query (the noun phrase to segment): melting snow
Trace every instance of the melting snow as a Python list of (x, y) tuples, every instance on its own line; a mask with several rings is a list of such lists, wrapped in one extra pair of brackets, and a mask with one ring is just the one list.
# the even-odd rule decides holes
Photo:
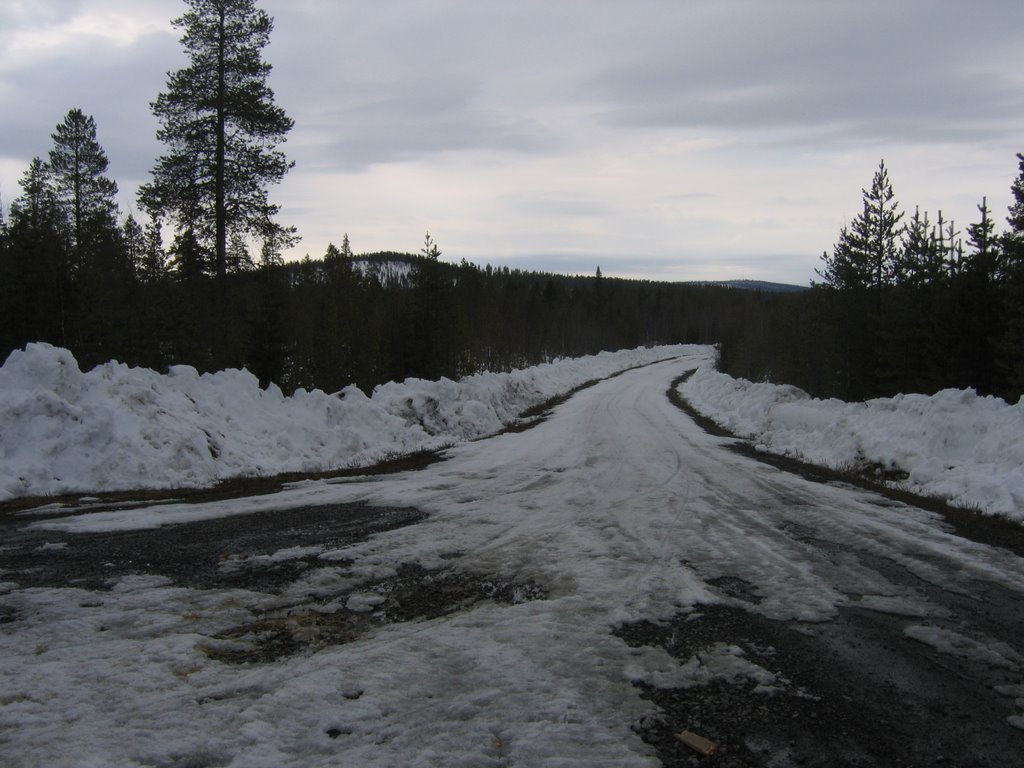
[(886, 471), (907, 473), (900, 485), (914, 492), (948, 499), (957, 504), (1024, 521), (1024, 398), (1013, 406), (998, 398), (978, 396), (973, 390), (944, 390), (932, 396), (909, 394), (852, 404), (834, 399), (815, 399), (796, 387), (745, 381), (703, 367), (679, 387), (683, 395), (700, 411), (733, 432), (753, 440), (766, 451), (789, 455), (817, 464), (841, 468), (878, 467)]
[[(44, 522), (46, 544), (77, 543), (73, 531), (112, 531), (306, 504), (355, 502), (422, 509), (426, 519), (331, 551), (316, 545), (275, 548), (250, 559), (255, 568), (316, 556), (304, 574), (275, 597), (239, 589), (188, 589), (157, 576), (123, 575), (106, 591), (21, 587), (1, 573), (0, 600), (6, 620), (0, 635), (0, 758), (15, 766), (395, 766), (655, 766), (658, 762), (631, 726), (656, 711), (632, 683), (690, 687), (716, 679), (750, 680), (768, 691), (781, 681), (724, 642), (697, 650), (682, 664), (658, 647), (629, 647), (610, 632), (618, 622), (670, 618), (699, 604), (739, 599), (713, 587), (727, 577), (756, 585), (759, 602), (749, 608), (773, 619), (823, 621), (860, 598), (915, 617), (911, 635), (956, 654), (1010, 658), (1003, 646), (954, 634), (916, 593), (868, 567), (872, 557), (892, 562), (934, 584), (987, 578), (1019, 591), (1024, 580), (1013, 554), (957, 538), (922, 509), (881, 505), (874, 495), (810, 482), (721, 449), (724, 441), (703, 433), (663, 396), (671, 378), (712, 358), (710, 348), (638, 351), (463, 381), (390, 385), (367, 397), (261, 391), (244, 371), (202, 376), (180, 369), (165, 377), (112, 364), (83, 375), (66, 352), (35, 346), (2, 369), (0, 411), (18, 430), (3, 450), (22, 474), (4, 477), (7, 494), (59, 487), (47, 464), (61, 467), (60, 483), (135, 483), (143, 474), (105, 472), (99, 459), (127, 468), (143, 432), (150, 429), (153, 482), (179, 484), (256, 466), (279, 471), (290, 453), (273, 448), (276, 429), (296, 448), (318, 440), (350, 460), (327, 433), (360, 430), (410, 444), (463, 439), (458, 397), (482, 404), (501, 422), (524, 406), (601, 374), (671, 353), (679, 359), (603, 383), (571, 399), (535, 430), (454, 447), (445, 462), (383, 478), (307, 483), (255, 499), (82, 514)], [(252, 621), (256, 610), (303, 608), (373, 614), (379, 597), (372, 584), (408, 563), (437, 569), (445, 563), (464, 572), (544, 587), (544, 598), (501, 604), (483, 601), (443, 618), (386, 625), (349, 643), (309, 649), (270, 663), (226, 664), (213, 657), (239, 641), (224, 632)], [(172, 461), (171, 445), (185, 453), (179, 470), (159, 466)], [(836, 557), (828, 541), (864, 556)], [(431, 418), (419, 418), (429, 397)], [(722, 378), (719, 388), (743, 388)]]

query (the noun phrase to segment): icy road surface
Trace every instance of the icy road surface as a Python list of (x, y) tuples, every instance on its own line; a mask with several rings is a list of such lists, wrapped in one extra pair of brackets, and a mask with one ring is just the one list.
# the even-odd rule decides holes
[[(14, 766), (268, 766), (687, 766), (692, 755), (670, 735), (689, 728), (721, 744), (710, 765), (935, 765), (939, 757), (961, 765), (1012, 764), (1024, 751), (1024, 561), (1012, 550), (962, 539), (939, 516), (848, 487), (813, 482), (729, 451), (730, 440), (707, 435), (665, 398), (673, 378), (707, 360), (698, 354), (624, 373), (575, 395), (534, 428), (452, 448), (445, 460), (415, 472), (354, 480), (305, 483), (273, 495), (216, 503), (83, 512), (62, 518), (24, 515), (5, 528), (0, 577), (0, 764)], [(359, 534), (367, 503), (381, 510), (382, 522)], [(76, 582), (53, 583), (63, 563)]]

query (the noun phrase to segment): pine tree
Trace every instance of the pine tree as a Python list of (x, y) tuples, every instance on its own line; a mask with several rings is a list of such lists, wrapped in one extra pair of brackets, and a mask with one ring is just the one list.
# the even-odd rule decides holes
[(229, 238), (227, 256), (227, 269), (228, 273), (248, 272), (255, 269), (255, 263), (252, 258), (247, 244), (243, 235), (237, 232), (233, 232)]
[(398, 368), (405, 368), (406, 374), (430, 379), (456, 375), (457, 343), (455, 337), (455, 308), (452, 303), (451, 283), (439, 258), (442, 252), (428, 230), (420, 254), (424, 258), (417, 264), (412, 277), (412, 289), (403, 331), (398, 341)]
[(17, 343), (16, 322), (14, 315), (19, 301), (15, 284), (16, 276), (10, 255), (9, 240), (9, 233), (2, 200), (0, 200), (0, 360), (5, 360), (9, 352), (14, 349)]
[(36, 228), (48, 226), (57, 231), (66, 230), (66, 220), (63, 216), (54, 187), (50, 167), (37, 156), (31, 162), (19, 182), (23, 193), (11, 203), (11, 228), (20, 225)]
[(826, 286), (840, 290), (850, 290), (861, 289), (870, 284), (871, 274), (863, 255), (866, 247), (859, 234), (848, 226), (844, 226), (840, 232), (840, 236), (831, 253), (826, 251), (822, 255), (823, 267), (815, 270), (823, 279)]
[(1010, 214), (1007, 220), (1010, 225), (1013, 232), (1019, 234), (1024, 234), (1024, 153), (1018, 153), (1016, 156), (1018, 160), (1019, 174), (1010, 188), (1014, 198), (1014, 202), (1009, 209)]
[(145, 243), (144, 250), (139, 267), (139, 274), (143, 283), (150, 284), (159, 282), (165, 277), (167, 268), (166, 259), (166, 254), (163, 247), (162, 229), (158, 220), (150, 219), (144, 229)]
[(1010, 229), (1001, 237), (1002, 253), (998, 273), (1004, 296), (1004, 315), (1006, 319), (1006, 329), (997, 343), (1000, 367), (1004, 377), (1003, 395), (1013, 402), (1024, 393), (1024, 154), (1018, 153), (1017, 157), (1019, 164), (1019, 173), (1011, 187), (1013, 198), (1007, 219)]
[(8, 237), (9, 233), (2, 199), (0, 199), (0, 258), (6, 255), (6, 251), (8, 243)]
[(902, 218), (883, 159), (873, 177), (870, 189), (862, 190), (863, 210), (849, 226), (844, 226), (832, 253), (825, 252), (822, 257), (825, 266), (817, 271), (827, 286), (838, 291), (832, 298), (829, 320), (834, 330), (842, 371), (839, 376), (841, 393), (849, 399), (858, 399), (879, 394), (881, 389), (899, 377), (897, 371), (905, 368), (904, 359), (905, 339), (895, 337), (886, 317), (886, 292), (901, 279), (907, 280), (907, 254), (900, 244)]
[(1019, 162), (1019, 174), (1011, 186), (1011, 191), (1014, 200), (1008, 211), (1007, 222), (1010, 228), (1003, 237), (1003, 258), (1000, 270), (1002, 279), (1024, 279), (1024, 153), (1016, 155)]
[(894, 283), (899, 272), (900, 250), (899, 243), (902, 230), (900, 224), (903, 214), (899, 210), (883, 159), (873, 178), (871, 188), (863, 190), (863, 210), (849, 227), (844, 227), (832, 254), (823, 253), (824, 268), (816, 271), (830, 287), (842, 289), (873, 288), (877, 290)]
[(992, 276), (994, 272), (998, 253), (998, 242), (994, 232), (995, 225), (987, 204), (987, 198), (983, 197), (981, 204), (977, 206), (981, 218), (979, 222), (969, 225), (967, 229), (968, 243), (972, 249), (969, 256), (973, 271), (984, 273), (988, 277)]
[(425, 258), (437, 261), (441, 254), (436, 243), (432, 238), (428, 230), (425, 236), (423, 248), (421, 249), (420, 254)]
[(928, 213), (921, 214), (920, 209), (916, 208), (914, 214), (905, 228), (901, 253), (895, 276), (895, 284), (918, 288), (928, 283), (931, 266), (937, 259), (933, 228), (929, 221)]
[(185, 0), (189, 11), (172, 23), (185, 32), (181, 40), (191, 64), (169, 76), (166, 89), (150, 107), (161, 123), (157, 136), (170, 150), (156, 162), (151, 183), (140, 189), (140, 200), (147, 211), (166, 216), (182, 231), (188, 231), (212, 252), (215, 278), (215, 359), (224, 357), (224, 328), (227, 297), (228, 241), (231, 231), (289, 242), (296, 240), (294, 228), (283, 227), (274, 220), (280, 207), (269, 202), (267, 186), (281, 181), (292, 165), (278, 148), (294, 123), (276, 103), (267, 81), (272, 67), (261, 59), (261, 50), (268, 45), (274, 22), (266, 12), (255, 7), (254, 0)]
[(960, 231), (956, 229), (955, 222), (949, 219), (942, 233), (941, 241), (945, 246), (943, 253), (944, 266), (950, 280), (954, 279), (961, 274), (964, 264), (963, 244)]
[(133, 276), (140, 274), (146, 253), (146, 234), (142, 225), (138, 223), (134, 216), (129, 214), (122, 225), (122, 239), (124, 247), (125, 264)]
[(96, 126), (93, 116), (86, 116), (78, 107), (70, 110), (52, 135), (53, 147), (49, 154), (49, 166), (57, 198), (71, 224), (72, 246), (80, 261), (86, 244), (89, 224), (107, 228), (113, 226), (117, 207), (114, 199), (118, 189), (117, 184), (106, 176), (109, 162), (97, 139)]
[(276, 265), (280, 265), (284, 263), (282, 252), (287, 245), (293, 242), (292, 236), (286, 231), (273, 232), (264, 237), (260, 249), (260, 266), (264, 266), (269, 264)]
[(883, 159), (873, 179), (871, 189), (864, 192), (865, 208), (865, 235), (873, 276), (872, 283), (876, 288), (893, 283), (895, 267), (898, 259), (898, 245), (902, 231), (900, 224), (903, 214), (899, 210)]
[(68, 346), (71, 285), (68, 263), (68, 222), (58, 201), (49, 167), (37, 156), (32, 161), (19, 182), (23, 193), (11, 203), (8, 229), (7, 270), (13, 285), (13, 301), (9, 319), (12, 346), (20, 346), (29, 341), (45, 341), (64, 346)]
[(1002, 334), (1003, 320), (998, 310), (999, 305), (995, 275), (998, 248), (994, 230), (994, 223), (985, 197), (977, 207), (981, 217), (979, 222), (967, 226), (968, 250), (952, 285), (954, 322), (951, 328), (948, 343), (948, 356), (952, 372), (960, 378), (949, 383), (955, 386), (971, 386), (985, 394), (993, 392), (995, 381), (995, 340)]
[(187, 284), (198, 285), (202, 279), (210, 274), (210, 258), (207, 250), (192, 230), (185, 229), (176, 235), (169, 249), (169, 266), (179, 281)]
[(342, 260), (342, 251), (332, 243), (329, 243), (324, 256), (324, 263), (326, 267), (330, 268)]

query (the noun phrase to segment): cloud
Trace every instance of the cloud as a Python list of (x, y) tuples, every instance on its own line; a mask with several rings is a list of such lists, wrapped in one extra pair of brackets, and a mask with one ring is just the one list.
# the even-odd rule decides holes
[(0, 13), (0, 23), (5, 31), (0, 36), (0, 73), (11, 74), (27, 68), (33, 69), (48, 61), (86, 60), (94, 56), (106, 57), (113, 51), (131, 47), (153, 34), (167, 34), (170, 30), (170, 23), (155, 0), (142, 0), (126, 10), (124, 2), (98, 2), (88, 3), (83, 0), (66, 0), (62, 2), (13, 3)]
[(547, 153), (561, 150), (560, 135), (546, 124), (544, 112), (536, 100), (543, 88), (537, 69), (542, 63), (523, 61), (539, 38), (547, 38), (542, 26), (525, 29), (526, 19), (517, 4), (502, 5), (440, 1), (432, 3), (397, 2), (372, 6), (358, 3), (331, 6), (329, 23), (317, 18), (324, 13), (323, 5), (310, 2), (272, 8), (276, 32), (302, 29), (302, 35), (273, 42), (266, 56), (274, 65), (272, 80), (280, 104), (297, 119), (291, 142), (314, 168), (360, 172), (375, 165), (416, 161), (451, 152)]
[(69, 109), (79, 108), (96, 119), (98, 138), (111, 160), (111, 172), (122, 181), (142, 179), (152, 165), (156, 151), (155, 127), (148, 105), (158, 91), (173, 60), (181, 54), (166, 14), (166, 4), (150, 0), (141, 0), (126, 10), (124, 2), (32, 2), (32, 10), (23, 13), (16, 3), (5, 10), (5, 21), (14, 23), (0, 36), (0, 107), (5, 157), (28, 159), (34, 156), (46, 156), (51, 146), (50, 135)]
[(531, 219), (555, 219), (562, 222), (568, 219), (607, 218), (613, 215), (616, 209), (609, 204), (607, 200), (583, 193), (571, 194), (564, 193), (559, 196), (541, 195), (528, 195), (524, 193), (502, 195), (497, 202), (499, 206)]
[[(283, 149), (298, 164), (271, 196), (282, 205), (282, 222), (297, 225), (305, 240), (291, 256), (317, 255), (347, 230), (356, 249), (417, 249), (428, 227), (449, 257), (592, 273), (599, 262), (604, 273), (687, 277), (811, 277), (819, 255), (856, 208), (880, 157), (885, 157), (904, 208), (942, 209), (966, 222), (985, 193), (998, 211), (1014, 174), (1024, 112), (1023, 5), (1017, 0), (772, 0), (519, 0), (503, 3), (451, 0), (336, 3), (328, 0), (256, 0), (276, 21), (266, 55), (277, 102), (297, 122)], [(21, 172), (33, 155), (47, 155), (52, 130), (72, 106), (93, 115), (126, 207), (162, 150), (148, 105), (165, 86), (167, 72), (188, 64), (169, 20), (185, 10), (184, 2), (148, 0), (5, 0), (0, 8), (0, 193), (9, 204)]]
[(1006, 136), (1021, 108), (1020, 80), (1007, 70), (1006, 46), (1016, 45), (1018, 22), (1024, 21), (1020, 7), (1006, 3), (910, 2), (898, 3), (744, 3), (696, 4), (677, 29), (654, 33), (643, 56), (607, 67), (589, 82), (610, 105), (601, 118), (616, 126), (696, 127), (742, 133), (752, 140), (825, 143), (839, 141), (983, 141)]
[(312, 167), (358, 172), (377, 164), (412, 161), (440, 153), (488, 150), (511, 153), (550, 151), (555, 143), (527, 119), (490, 110), (477, 104), (475, 84), (452, 78), (443, 82), (427, 81), (397, 83), (363, 94), (349, 93), (348, 102), (307, 111), (295, 135), (303, 144), (303, 151)]

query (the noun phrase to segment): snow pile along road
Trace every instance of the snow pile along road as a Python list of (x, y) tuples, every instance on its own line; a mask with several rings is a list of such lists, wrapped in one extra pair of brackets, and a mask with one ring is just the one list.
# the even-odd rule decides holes
[(495, 433), (525, 409), (596, 378), (683, 353), (683, 347), (642, 348), (556, 362), (510, 373), (482, 373), (459, 380), (426, 381), (415, 379), (379, 386), (370, 397), (352, 386), (335, 395), (300, 390), (287, 398), (275, 385), (262, 390), (255, 376), (242, 369), (201, 375), (190, 366), (173, 366), (166, 375), (110, 361), (84, 374), (70, 352), (45, 344), (33, 344), (11, 354), (0, 371), (0, 500), (29, 495), (149, 488), (202, 487), (230, 477), (316, 471), (370, 464), (388, 455), (428, 449)]
[(910, 394), (858, 403), (815, 399), (796, 387), (745, 381), (703, 367), (679, 387), (681, 393), (696, 409), (736, 434), (753, 439), (763, 450), (796, 457), (815, 464), (841, 468), (879, 468), (908, 474), (898, 485), (914, 492), (947, 499), (956, 504), (1024, 521), (1024, 398), (1013, 406), (998, 398), (978, 396), (973, 390), (945, 390), (931, 396)]

